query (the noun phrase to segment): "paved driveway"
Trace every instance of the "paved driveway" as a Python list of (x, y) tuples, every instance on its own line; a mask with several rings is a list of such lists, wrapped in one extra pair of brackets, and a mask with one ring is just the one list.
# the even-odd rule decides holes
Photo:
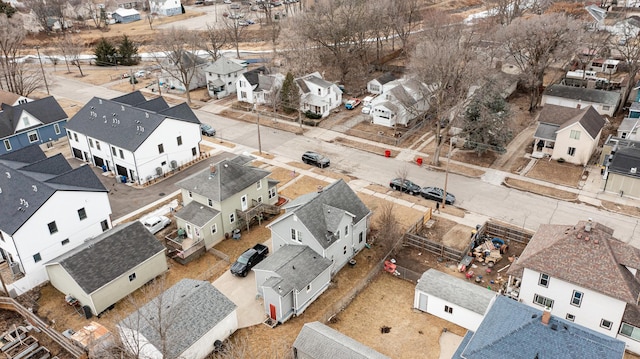
[(263, 323), (265, 317), (265, 312), (262, 298), (257, 299), (257, 292), (255, 278), (255, 273), (252, 271), (244, 278), (234, 276), (228, 270), (221, 276), (212, 283), (212, 284), (238, 306), (237, 311), (239, 328), (243, 328)]

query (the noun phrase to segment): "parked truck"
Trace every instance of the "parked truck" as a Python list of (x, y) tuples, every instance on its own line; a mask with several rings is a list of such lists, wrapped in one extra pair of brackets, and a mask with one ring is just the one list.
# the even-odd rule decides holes
[(268, 247), (262, 244), (256, 244), (255, 246), (249, 249), (242, 253), (235, 263), (232, 265), (230, 270), (232, 274), (242, 277), (246, 277), (249, 272), (253, 267), (264, 259), (268, 255), (269, 251)]

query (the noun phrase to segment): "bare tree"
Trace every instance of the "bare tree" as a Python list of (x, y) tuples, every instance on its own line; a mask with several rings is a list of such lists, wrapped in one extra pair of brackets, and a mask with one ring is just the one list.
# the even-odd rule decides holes
[(385, 202), (382, 206), (377, 209), (379, 213), (375, 226), (377, 230), (375, 238), (370, 238), (369, 243), (373, 245), (374, 243), (379, 241), (385, 249), (390, 249), (397, 245), (398, 241), (402, 239), (402, 232), (395, 213), (394, 204), (390, 202)]
[(633, 26), (626, 22), (623, 28), (623, 34), (620, 40), (616, 41), (612, 38), (610, 38), (610, 45), (614, 52), (617, 52), (622, 58), (628, 70), (629, 85), (624, 87), (621, 99), (622, 107), (621, 105), (618, 112), (622, 112), (624, 105), (628, 102), (630, 93), (640, 69), (640, 65), (638, 61), (640, 61), (640, 41), (637, 30), (633, 28)]
[(229, 17), (224, 17), (223, 20), (226, 29), (230, 39), (236, 51), (236, 56), (240, 59), (239, 45), (242, 39), (243, 31), (245, 27), (239, 24), (239, 19), (235, 18), (230, 18), (231, 14)]
[(203, 36), (202, 49), (208, 53), (211, 57), (212, 61), (217, 61), (221, 54), (220, 51), (227, 44), (228, 38), (228, 32), (224, 29), (217, 28), (208, 24), (207, 25), (207, 30), (201, 35)]
[(458, 22), (454, 22), (446, 14), (434, 12), (425, 20), (431, 26), (421, 34), (421, 40), (414, 51), (410, 65), (411, 70), (415, 75), (417, 79), (428, 86), (424, 87), (429, 91), (422, 95), (429, 100), (429, 112), (435, 117), (435, 135), (436, 143), (432, 164), (438, 166), (440, 154), (444, 138), (451, 125), (451, 120), (460, 108), (468, 93), (468, 88), (478, 79), (482, 62), (480, 53), (475, 49), (478, 35)]
[(151, 1), (147, 0), (146, 3), (146, 7), (147, 11), (146, 12), (145, 19), (149, 25), (150, 29), (153, 30), (153, 26), (152, 28), (153, 23), (158, 16), (158, 10), (156, 5), (151, 3)]
[(67, 64), (67, 67), (70, 73), (69, 64), (77, 67), (80, 73), (80, 77), (84, 76), (82, 69), (81, 58), (86, 49), (83, 40), (79, 37), (71, 35), (65, 35), (64, 37), (58, 44)]
[(573, 52), (582, 29), (581, 23), (575, 20), (560, 14), (545, 14), (543, 15), (515, 19), (506, 27), (499, 28), (496, 34), (496, 38), (504, 47), (508, 54), (522, 72), (530, 93), (529, 111), (533, 111), (537, 108), (541, 95), (545, 70), (553, 63), (559, 60), (567, 60)]
[(415, 29), (421, 19), (420, 11), (417, 0), (392, 1), (387, 1), (387, 5), (385, 8), (385, 16), (389, 21), (391, 27), (400, 40), (402, 44), (403, 51), (408, 51), (409, 45), (409, 38), (411, 34)]
[(322, 64), (320, 60), (319, 51), (315, 44), (300, 33), (296, 27), (297, 23), (291, 21), (281, 33), (279, 40), (283, 48), (292, 49), (296, 51), (281, 51), (278, 55), (282, 57), (286, 63), (287, 67), (294, 77), (298, 77), (311, 72), (318, 68)]
[(524, 4), (522, 0), (486, 0), (485, 3), (487, 8), (491, 9), (490, 12), (492, 18), (497, 24), (504, 25), (508, 25), (516, 18), (522, 16), (522, 12), (526, 10), (525, 3), (531, 3), (529, 2), (524, 2)]
[(201, 37), (197, 34), (182, 28), (171, 28), (170, 30), (161, 32), (155, 46), (156, 62), (164, 72), (184, 85), (188, 103), (191, 104), (190, 88), (194, 77), (198, 70), (198, 65), (201, 60), (196, 54), (198, 49), (201, 48)]
[[(610, 51), (609, 46), (611, 35), (608, 31), (589, 31), (584, 33), (582, 40), (579, 45), (579, 50), (577, 56), (581, 70), (586, 70), (586, 67), (590, 62), (598, 57), (607, 56)], [(582, 74), (584, 79), (586, 72)]]
[(17, 92), (19, 88), (18, 83), (19, 82), (17, 70), (20, 65), (16, 60), (22, 47), (26, 32), (21, 21), (16, 17), (9, 18), (4, 14), (0, 14), (0, 69), (2, 72), (2, 81), (0, 81), (0, 88), (12, 92)]

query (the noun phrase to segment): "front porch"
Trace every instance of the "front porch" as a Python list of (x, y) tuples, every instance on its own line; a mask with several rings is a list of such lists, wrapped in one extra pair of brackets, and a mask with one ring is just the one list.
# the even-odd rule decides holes
[(554, 151), (555, 141), (551, 140), (538, 138), (534, 138), (534, 144), (532, 153), (532, 157), (541, 159), (545, 157), (551, 157)]
[(183, 265), (185, 265), (198, 258), (206, 252), (204, 239), (195, 240), (188, 237), (183, 229), (178, 229), (165, 236), (165, 246), (168, 250), (168, 256)]

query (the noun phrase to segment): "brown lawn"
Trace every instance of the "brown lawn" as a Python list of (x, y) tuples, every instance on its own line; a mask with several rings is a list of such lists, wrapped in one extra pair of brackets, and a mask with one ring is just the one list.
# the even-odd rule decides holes
[(312, 177), (302, 176), (297, 179), (294, 185), (289, 186), (280, 192), (281, 195), (287, 198), (291, 199), (295, 199), (301, 195), (315, 191), (317, 191), (319, 187), (326, 187), (329, 183), (317, 179)]
[(506, 178), (504, 183), (509, 187), (542, 195), (562, 200), (573, 201), (577, 199), (578, 195), (574, 193), (565, 191), (550, 187), (538, 185), (533, 183), (512, 178)]
[(560, 163), (556, 161), (542, 160), (538, 160), (531, 170), (525, 176), (537, 179), (557, 184), (577, 188), (579, 182), (584, 170), (583, 166), (581, 166), (565, 163)]

